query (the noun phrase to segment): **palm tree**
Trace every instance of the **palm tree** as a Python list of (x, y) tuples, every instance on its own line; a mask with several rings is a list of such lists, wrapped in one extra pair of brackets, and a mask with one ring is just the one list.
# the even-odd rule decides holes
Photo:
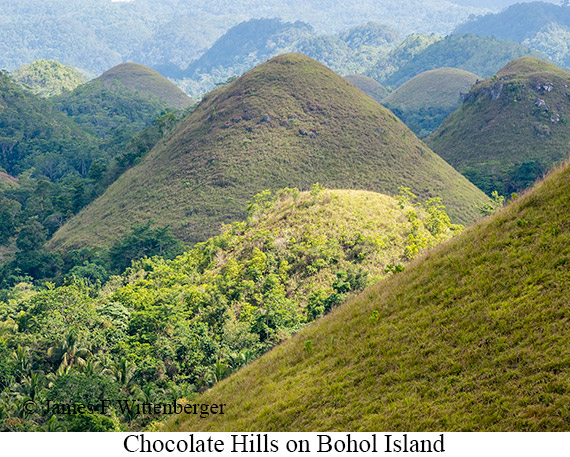
[(21, 376), (27, 373), (31, 368), (31, 357), (29, 356), (29, 352), (27, 348), (23, 348), (22, 346), (18, 345), (16, 349), (11, 356), (12, 360), (16, 363), (16, 368)]
[(47, 352), (48, 357), (55, 363), (60, 363), (60, 368), (70, 368), (76, 365), (81, 366), (85, 365), (87, 358), (92, 354), (87, 348), (82, 346), (81, 342), (77, 340), (76, 336), (70, 332), (63, 341), (58, 343), (55, 345), (50, 347)]
[(111, 370), (106, 370), (107, 372), (110, 371), (117, 382), (121, 387), (121, 389), (128, 392), (134, 383), (133, 378), (136, 373), (137, 369), (136, 365), (132, 362), (126, 358), (122, 358), (119, 362), (115, 362)]
[(42, 374), (36, 372), (32, 372), (29, 376), (24, 376), (20, 382), (14, 386), (13, 391), (19, 394), (20, 396), (29, 398), (30, 401), (36, 402), (39, 398), (44, 388), (45, 380), (45, 376)]

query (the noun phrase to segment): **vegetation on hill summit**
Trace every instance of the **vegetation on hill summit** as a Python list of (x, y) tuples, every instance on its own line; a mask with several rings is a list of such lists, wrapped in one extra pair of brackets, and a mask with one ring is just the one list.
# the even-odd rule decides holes
[(11, 73), (13, 77), (21, 83), (30, 88), (35, 94), (46, 97), (63, 94), (63, 92), (73, 90), (78, 86), (86, 82), (86, 78), (81, 72), (70, 66), (65, 66), (57, 61), (41, 59), (28, 64), (22, 65)]
[[(192, 397), (194, 393), (206, 389), (344, 301), (350, 295), (382, 277), (404, 270), (404, 265), (427, 249), (462, 230), (452, 224), (437, 198), (420, 205), (406, 188), (396, 198), (365, 191), (326, 190), (316, 183), (308, 193), (289, 188), (272, 195), (265, 191), (249, 202), (248, 220), (225, 227), (221, 234), (170, 261), (161, 257), (145, 258), (134, 263), (125, 273), (102, 284), (92, 263), (74, 269), (66, 284), (41, 288), (23, 282), (0, 295), (0, 430), (52, 430), (90, 431), (140, 429), (161, 416), (131, 413), (118, 406), (117, 400), (163, 403)], [(23, 406), (29, 402), (93, 405), (103, 393), (112, 402), (106, 414), (96, 411), (86, 415), (28, 414)], [(118, 245), (111, 258), (121, 259)]]

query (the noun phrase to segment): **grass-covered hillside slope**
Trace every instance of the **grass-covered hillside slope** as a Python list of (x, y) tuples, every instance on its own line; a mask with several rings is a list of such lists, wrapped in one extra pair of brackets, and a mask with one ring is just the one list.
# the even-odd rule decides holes
[(98, 79), (103, 82), (104, 87), (109, 88), (117, 81), (126, 88), (156, 97), (159, 100), (164, 102), (170, 107), (180, 109), (186, 109), (195, 102), (189, 97), (177, 86), (154, 70), (141, 64), (133, 63), (122, 63), (110, 69), (101, 75)]
[(348, 75), (344, 78), (375, 100), (380, 103), (381, 101), (388, 93), (387, 89), (373, 79), (367, 76), (363, 75)]
[[(441, 40), (437, 41), (417, 54), (403, 65), (395, 65), (394, 71), (377, 80), (384, 85), (395, 88), (422, 72), (443, 67), (449, 67), (462, 69), (484, 77), (491, 76), (507, 63), (517, 58), (525, 56), (546, 57), (526, 46), (516, 43), (500, 41), (492, 37), (482, 37), (469, 35), (450, 35)], [(372, 69), (369, 73), (373, 74), (377, 71)], [(380, 61), (378, 65), (383, 66), (384, 62)]]
[[(64, 285), (42, 288), (23, 282), (0, 292), (0, 430), (48, 430), (98, 431), (124, 429), (139, 430), (161, 416), (129, 414), (113, 404), (115, 421), (97, 414), (83, 421), (73, 415), (21, 414), (26, 396), (37, 402), (47, 399), (57, 402), (91, 404), (101, 393), (113, 400), (124, 399), (158, 402), (170, 402), (203, 391), (260, 355), (378, 279), (399, 270), (426, 249), (460, 232), (462, 227), (453, 226), (436, 199), (419, 204), (405, 188), (396, 198), (367, 191), (326, 190), (316, 184), (309, 193), (285, 188), (272, 195), (260, 192), (249, 204), (247, 221), (234, 223), (214, 237), (170, 261), (162, 257), (140, 259), (124, 272), (101, 285), (99, 267), (86, 263), (73, 268)], [(113, 260), (121, 260), (122, 249), (111, 248)]]
[(522, 58), (509, 63), (494, 76), (475, 85), (469, 93), (461, 107), (451, 115), (435, 133), (428, 139), (428, 143), (436, 152), (487, 193), (497, 190), (501, 195), (509, 195), (533, 184), (553, 163), (566, 158), (570, 151), (570, 129), (568, 123), (570, 108), (570, 73), (553, 65), (534, 58)]
[(234, 82), (210, 93), (190, 115), (176, 128), (171, 136), (160, 142), (145, 158), (143, 162), (126, 172), (97, 200), (53, 237), (52, 246), (57, 248), (87, 244), (109, 243), (135, 223), (143, 223), (151, 218), (161, 225), (169, 224), (175, 234), (190, 242), (201, 241), (216, 233), (221, 223), (244, 218), (244, 204), (260, 191), (293, 186), (305, 190), (317, 181), (330, 188), (363, 189), (395, 194), (400, 186), (408, 187), (421, 198), (441, 196), (454, 222), (470, 222), (477, 217), (476, 205), (485, 201), (484, 195), (425, 145), (391, 113), (331, 70), (305, 56), (289, 54), (274, 58), (250, 71)]
[(61, 94), (66, 91), (69, 91), (86, 82), (85, 76), (79, 71), (73, 67), (64, 65), (57, 61), (41, 59), (28, 64), (22, 65), (12, 72), (12, 76), (21, 83), (29, 87), (32, 91), (38, 95), (48, 97)]
[(567, 166), (493, 216), (467, 229), (463, 234), (433, 250), (400, 273), (366, 290), (360, 295), (195, 400), (200, 403), (227, 403), (226, 414), (207, 418), (181, 417), (167, 423), (167, 430), (289, 431), (347, 430), (362, 431), (396, 430), (565, 431), (570, 425), (570, 331), (569, 327), (570, 297), (568, 263), (570, 259), (570, 234), (567, 215), (570, 210), (570, 170)]
[(393, 112), (413, 131), (421, 137), (425, 137), (439, 126), (447, 116), (459, 106), (462, 100), (461, 95), (468, 92), (474, 83), (479, 79), (477, 75), (460, 69), (444, 68), (423, 72), (405, 83), (385, 98), (382, 103)]

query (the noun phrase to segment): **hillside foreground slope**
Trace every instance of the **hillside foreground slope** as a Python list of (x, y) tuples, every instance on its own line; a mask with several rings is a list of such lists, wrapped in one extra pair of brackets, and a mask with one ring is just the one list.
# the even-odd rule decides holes
[(461, 223), (470, 223), (479, 215), (476, 206), (485, 202), (487, 197), (429, 149), (391, 113), (337, 74), (308, 57), (295, 54), (287, 54), (272, 59), (250, 71), (234, 82), (209, 93), (193, 112), (187, 116), (168, 138), (158, 143), (142, 162), (125, 173), (97, 200), (57, 232), (52, 241), (52, 247), (105, 244), (126, 232), (132, 224), (145, 223), (150, 217), (162, 225), (170, 225), (174, 234), (189, 242), (203, 241), (217, 232), (222, 223), (243, 219), (246, 202), (262, 190), (295, 187), (307, 191), (316, 181), (328, 188), (369, 190), (394, 195), (400, 186), (406, 186), (423, 200), (432, 197), (441, 197), (452, 220)]
[(570, 294), (569, 282), (570, 242), (568, 215), (570, 208), (570, 169), (567, 165), (501, 211), (471, 227), (461, 235), (427, 253), (405, 271), (375, 285), (242, 370), (218, 384), (195, 401), (202, 403), (227, 403), (227, 414), (201, 419), (185, 416), (167, 422), (167, 430), (284, 431), (352, 430), (357, 431), (394, 430), (425, 431), (444, 430), (527, 431), (564, 431), (570, 426)]

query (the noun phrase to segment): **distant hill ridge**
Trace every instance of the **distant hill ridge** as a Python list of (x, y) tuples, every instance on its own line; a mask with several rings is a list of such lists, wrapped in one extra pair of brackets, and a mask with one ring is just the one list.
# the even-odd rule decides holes
[(477, 218), (476, 205), (486, 201), (484, 195), (416, 138), (394, 115), (326, 67), (307, 57), (296, 54), (287, 54), (272, 59), (248, 72), (236, 81), (211, 92), (170, 136), (159, 143), (145, 158), (143, 162), (128, 171), (97, 200), (55, 234), (51, 247), (108, 243), (127, 231), (132, 224), (144, 222), (150, 218), (163, 225), (169, 224), (176, 235), (192, 243), (203, 240), (216, 233), (221, 223), (242, 219), (244, 204), (261, 190), (294, 187), (307, 190), (317, 181), (329, 188), (365, 189), (396, 195), (400, 186), (407, 186), (422, 199), (441, 196), (453, 221), (467, 223)]
[[(397, 61), (390, 63), (395, 66), (393, 71), (378, 80), (383, 85), (395, 88), (401, 85), (415, 76), (425, 71), (445, 67), (450, 67), (465, 70), (484, 77), (491, 76), (507, 63), (517, 58), (529, 55), (540, 58), (545, 58), (547, 56), (518, 43), (497, 40), (493, 37), (481, 37), (471, 34), (451, 35), (437, 41), (414, 55), (411, 59), (407, 59), (400, 66)], [(372, 75), (379, 71), (373, 68), (368, 72)], [(379, 61), (380, 66), (386, 65), (384, 61)]]

